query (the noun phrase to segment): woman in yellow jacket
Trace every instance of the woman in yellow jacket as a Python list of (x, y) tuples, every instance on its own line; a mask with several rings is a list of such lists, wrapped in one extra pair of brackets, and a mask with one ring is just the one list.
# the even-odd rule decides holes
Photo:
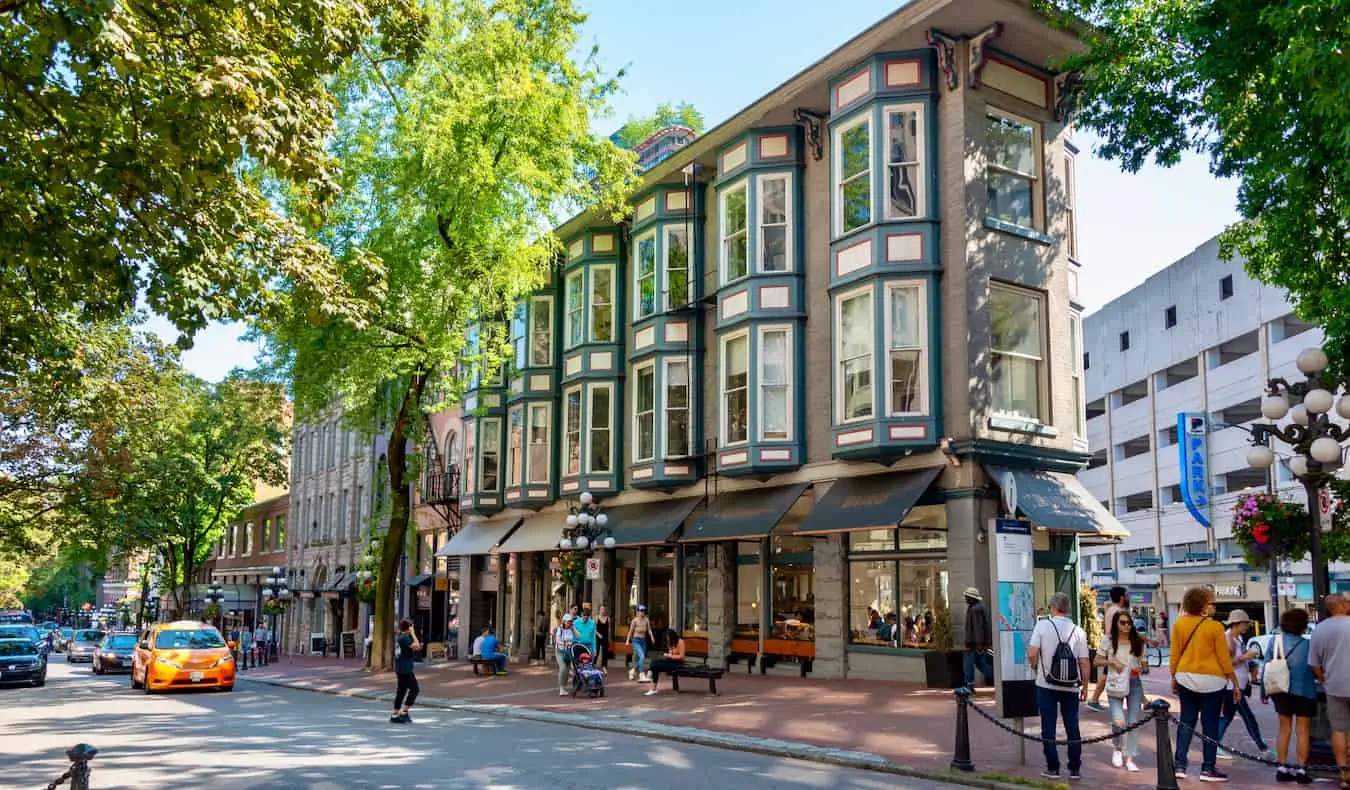
[(1213, 593), (1205, 588), (1195, 587), (1184, 592), (1182, 603), (1183, 614), (1174, 623), (1171, 636), (1172, 652), (1170, 661), (1173, 694), (1179, 697), (1181, 709), (1174, 760), (1176, 777), (1185, 778), (1191, 740), (1198, 718), (1203, 735), (1201, 781), (1226, 782), (1229, 778), (1217, 769), (1217, 747), (1224, 694), (1240, 695), (1224, 627), (1210, 616), (1213, 611)]

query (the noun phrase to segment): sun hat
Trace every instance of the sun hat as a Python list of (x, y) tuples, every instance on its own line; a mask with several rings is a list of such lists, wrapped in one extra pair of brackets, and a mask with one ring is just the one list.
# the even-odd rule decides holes
[(972, 586), (967, 588), (964, 592), (964, 597), (973, 599), (978, 601), (982, 600), (982, 594), (978, 589)]
[(643, 612), (647, 611), (647, 606), (644, 604), (639, 604), (637, 607), (637, 611)]
[(1229, 625), (1251, 622), (1251, 619), (1243, 609), (1234, 609), (1229, 615), (1224, 624)]
[(563, 615), (562, 621), (565, 623), (569, 623), (574, 620), (573, 615), (567, 613)]

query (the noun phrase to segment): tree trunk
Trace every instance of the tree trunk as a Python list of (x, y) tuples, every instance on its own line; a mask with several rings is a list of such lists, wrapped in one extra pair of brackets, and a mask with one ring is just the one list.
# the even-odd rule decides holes
[(393, 618), (397, 577), (405, 539), (412, 512), (411, 494), (406, 479), (408, 460), (407, 440), (419, 407), (421, 395), (425, 384), (425, 375), (419, 372), (413, 376), (404, 394), (390, 432), (386, 457), (391, 497), (391, 507), (388, 528), (382, 542), (380, 568), (376, 584), (373, 631), (369, 666), (373, 672), (383, 672), (392, 670), (394, 625)]

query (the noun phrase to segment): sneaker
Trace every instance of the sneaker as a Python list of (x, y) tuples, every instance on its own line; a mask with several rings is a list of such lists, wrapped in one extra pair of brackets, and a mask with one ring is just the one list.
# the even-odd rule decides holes
[(1070, 770), (1067, 778), (1071, 781), (1078, 781), (1082, 778), (1080, 770)]
[(1141, 770), (1132, 758), (1127, 758), (1125, 762), (1125, 766), (1128, 772), (1138, 772)]
[(1217, 749), (1217, 758), (1227, 760), (1233, 760), (1234, 756), (1231, 752), (1224, 748), (1221, 747)]
[(658, 689), (655, 687), (653, 687), (644, 693), (644, 696), (650, 696), (658, 694)]
[(628, 679), (632, 680), (636, 679), (636, 669), (630, 668), (628, 672)]
[(1315, 780), (1303, 769), (1298, 769), (1294, 775), (1295, 781), (1299, 784), (1311, 784)]
[(1187, 770), (1184, 768), (1176, 768), (1174, 771), (1175, 778), (1180, 779), (1187, 779)]
[(1276, 781), (1279, 782), (1295, 782), (1295, 776), (1293, 772), (1283, 767), (1277, 768)]
[(395, 713), (390, 715), (389, 720), (390, 723), (401, 723), (401, 718), (399, 714)]
[(564, 688), (560, 687), (559, 690), (559, 697), (563, 697), (567, 696), (567, 690)]
[(1267, 760), (1274, 762), (1278, 760), (1278, 756), (1274, 750), (1270, 748), (1266, 748), (1261, 751), (1261, 755)]
[(1087, 703), (1086, 707), (1094, 711), (1100, 712), (1104, 712), (1108, 709), (1099, 703), (1101, 702), (1094, 701)]
[(652, 682), (650, 673), (643, 673), (638, 679), (638, 683), (648, 683)]
[(401, 713), (400, 719), (402, 723), (412, 723), (413, 720), (408, 712)]
[(1229, 777), (1216, 769), (1202, 769), (1199, 779), (1203, 782), (1221, 783), (1229, 781)]
[(505, 671), (496, 671), (494, 676), (507, 676), (508, 673)]
[(1111, 761), (1112, 765), (1116, 768), (1120, 768), (1123, 767), (1124, 761), (1124, 756), (1121, 750), (1114, 750), (1112, 754)]
[(1051, 770), (1047, 769), (1042, 771), (1040, 775), (1045, 778), (1050, 779), (1060, 779), (1060, 774), (1059, 770)]

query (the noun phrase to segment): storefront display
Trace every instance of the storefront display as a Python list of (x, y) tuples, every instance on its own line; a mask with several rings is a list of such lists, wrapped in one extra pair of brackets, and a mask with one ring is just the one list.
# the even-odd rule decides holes
[(948, 603), (948, 565), (945, 557), (946, 539), (945, 508), (936, 505), (914, 507), (898, 529), (852, 531), (848, 536), (850, 592), (849, 611), (849, 640), (850, 644), (889, 647), (929, 648), (933, 640), (933, 613), (937, 607)]

